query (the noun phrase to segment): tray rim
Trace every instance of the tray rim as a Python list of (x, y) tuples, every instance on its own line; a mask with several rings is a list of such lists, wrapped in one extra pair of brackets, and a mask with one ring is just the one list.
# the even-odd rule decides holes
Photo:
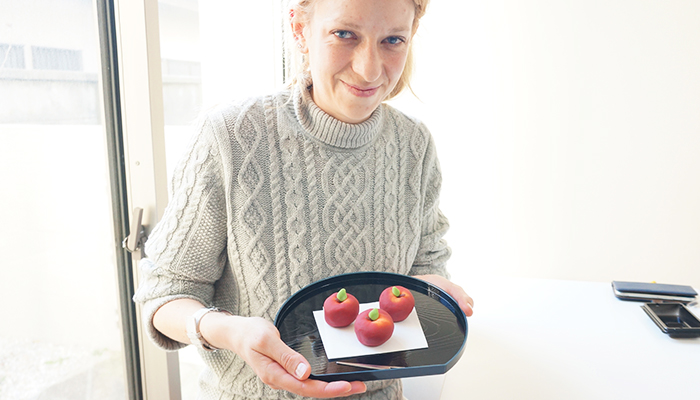
[[(312, 373), (309, 378), (328, 382), (340, 380), (355, 380), (364, 381), (444, 374), (450, 370), (462, 356), (465, 349), (468, 332), (468, 325), (467, 318), (455, 299), (439, 287), (427, 281), (410, 276), (391, 272), (373, 271), (359, 271), (331, 276), (311, 283), (298, 290), (283, 303), (278, 310), (274, 320), (275, 327), (279, 328), (280, 319), (286, 315), (299, 300), (300, 295), (310, 290), (321, 291), (328, 287), (334, 286), (337, 281), (365, 279), (369, 279), (373, 276), (411, 282), (412, 285), (426, 288), (423, 294), (434, 293), (439, 295), (441, 304), (447, 308), (458, 318), (458, 322), (464, 326), (464, 337), (459, 348), (446, 363), (416, 366), (385, 370), (364, 370), (341, 372), (317, 375)], [(442, 300), (450, 304), (449, 308)], [(400, 284), (406, 282), (396, 282)]]

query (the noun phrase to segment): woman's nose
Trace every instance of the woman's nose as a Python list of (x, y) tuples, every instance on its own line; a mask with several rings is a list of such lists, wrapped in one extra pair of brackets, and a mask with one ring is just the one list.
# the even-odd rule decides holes
[(381, 75), (382, 67), (381, 62), (381, 58), (379, 54), (379, 50), (375, 44), (364, 43), (357, 47), (354, 55), (353, 66), (354, 72), (363, 78), (367, 82), (375, 82)]

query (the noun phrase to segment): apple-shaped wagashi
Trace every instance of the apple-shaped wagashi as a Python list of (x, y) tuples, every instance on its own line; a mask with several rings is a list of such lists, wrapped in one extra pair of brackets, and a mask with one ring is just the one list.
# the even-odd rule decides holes
[(390, 315), (386, 311), (376, 308), (372, 308), (364, 311), (358, 315), (355, 321), (354, 328), (357, 338), (363, 345), (373, 347), (381, 345), (391, 338), (394, 330), (394, 323)]
[(409, 290), (401, 286), (387, 287), (380, 295), (379, 302), (380, 309), (387, 311), (396, 323), (406, 319), (414, 308), (415, 302), (413, 295)]
[(346, 292), (346, 289), (342, 288), (339, 292), (334, 293), (325, 300), (323, 306), (325, 319), (328, 324), (329, 325), (337, 328), (349, 326), (355, 319), (359, 312), (359, 302), (353, 295)]

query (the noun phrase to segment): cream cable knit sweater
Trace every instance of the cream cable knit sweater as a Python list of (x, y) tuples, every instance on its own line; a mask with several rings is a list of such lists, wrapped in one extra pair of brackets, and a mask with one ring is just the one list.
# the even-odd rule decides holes
[[(437, 206), (441, 179), (434, 143), (426, 127), (383, 103), (363, 124), (347, 124), (330, 117), (314, 104), (306, 87), (298, 86), (294, 90), (221, 107), (208, 113), (188, 153), (174, 171), (170, 202), (161, 221), (154, 229), (146, 245), (147, 258), (140, 263), (142, 279), (134, 299), (143, 305), (144, 322), (154, 343), (168, 351), (186, 346), (161, 335), (151, 324), (153, 314), (164, 303), (179, 298), (194, 298), (206, 305), (215, 305), (242, 316), (258, 316), (273, 320), (280, 305), (296, 291), (317, 280), (346, 272), (385, 271), (411, 275), (436, 274), (447, 276), (445, 264), (451, 252), (442, 238), (449, 225)], [(266, 387), (243, 361), (230, 351), (201, 352), (208, 367), (201, 378), (201, 399), (298, 399), (295, 395)], [(368, 392), (353, 399), (402, 399), (399, 381), (368, 382)]]

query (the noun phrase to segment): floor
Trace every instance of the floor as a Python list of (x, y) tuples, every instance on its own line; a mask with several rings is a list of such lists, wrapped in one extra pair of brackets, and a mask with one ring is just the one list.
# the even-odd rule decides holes
[(23, 340), (12, 340), (0, 338), (0, 399), (15, 400), (125, 400), (127, 396), (124, 381), (124, 373), (123, 363), (119, 352), (104, 350), (87, 349), (76, 346), (63, 346)]

